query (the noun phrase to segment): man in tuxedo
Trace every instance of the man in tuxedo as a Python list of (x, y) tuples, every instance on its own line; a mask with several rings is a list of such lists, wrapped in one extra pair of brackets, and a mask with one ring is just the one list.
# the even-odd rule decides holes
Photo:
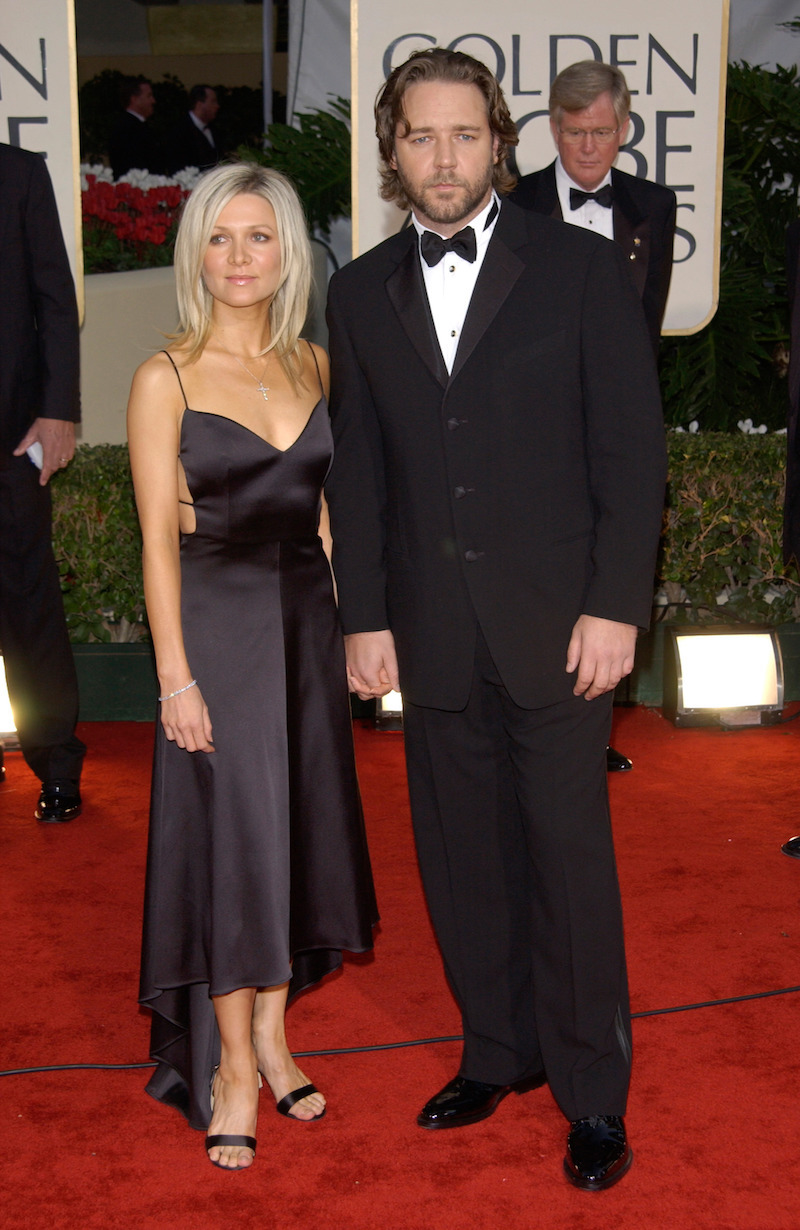
[(171, 131), (167, 139), (167, 168), (170, 175), (187, 167), (197, 167), (201, 172), (217, 165), (219, 158), (211, 126), (220, 108), (215, 90), (208, 85), (199, 84), (192, 87), (189, 94), (189, 109)]
[(74, 425), (79, 419), (79, 332), (75, 293), (49, 175), (41, 156), (15, 147), (0, 144), (0, 307), (3, 344), (0, 378), (0, 644), (21, 748), (28, 765), (43, 783), (35, 817), (42, 821), (69, 821), (81, 812), (79, 785), (85, 746), (75, 733), (78, 708), (77, 678), (65, 621), (60, 584), (51, 541), (50, 476), (70, 463), (75, 447)]
[[(676, 215), (676, 194), (666, 187), (619, 171), (613, 165), (629, 129), (630, 96), (625, 77), (618, 68), (591, 60), (572, 64), (556, 77), (551, 88), (549, 107), (551, 130), (559, 155), (546, 169), (522, 177), (510, 199), (522, 206), (594, 231), (618, 243), (624, 252), (633, 281), (641, 299), (656, 359), (671, 276)], [(612, 746), (607, 749), (608, 771), (630, 771), (633, 762)]]
[(547, 168), (522, 177), (510, 197), (517, 204), (591, 230), (615, 241), (623, 250), (633, 282), (640, 296), (656, 358), (671, 276), (676, 215), (676, 193), (661, 185), (620, 171), (613, 165), (629, 131), (630, 95), (624, 75), (618, 68), (591, 60), (576, 63), (563, 70), (553, 81), (549, 101), (550, 127), (559, 155)]
[(109, 146), (109, 156), (113, 177), (116, 181), (133, 169), (139, 169), (154, 174), (164, 174), (165, 162), (163, 153), (148, 122), (155, 109), (155, 98), (150, 81), (143, 77), (128, 77), (123, 80), (120, 90), (120, 100), (123, 110), (117, 121), (111, 136)]
[(390, 74), (376, 105), (384, 197), (412, 210), (413, 224), (333, 275), (328, 302), (335, 457), (326, 488), (332, 519), (335, 567), (351, 689), (365, 698), (402, 686), (407, 763), (415, 834), (427, 899), (451, 985), (463, 1014), (464, 1042), (460, 1072), (422, 1109), (417, 1122), (428, 1129), (456, 1128), (488, 1117), (507, 1094), (547, 1082), (570, 1123), (564, 1170), (575, 1185), (595, 1191), (621, 1179), (632, 1161), (623, 1121), (630, 1069), (630, 1027), (620, 904), (608, 811), (605, 758), (613, 686), (632, 668), (637, 628), (648, 625), (665, 474), (664, 441), (655, 367), (638, 299), (617, 246), (501, 200), (514, 183), (504, 161), (517, 136), (499, 86), (486, 67), (465, 54), (438, 48), (417, 53)]

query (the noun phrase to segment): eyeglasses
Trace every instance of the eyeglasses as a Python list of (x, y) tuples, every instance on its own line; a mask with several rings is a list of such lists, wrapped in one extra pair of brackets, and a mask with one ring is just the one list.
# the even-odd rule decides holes
[(559, 128), (559, 132), (567, 144), (579, 144), (587, 137), (593, 139), (598, 145), (605, 145), (611, 143), (615, 136), (622, 130), (618, 127), (614, 129), (606, 128), (599, 128), (588, 130), (577, 128)]

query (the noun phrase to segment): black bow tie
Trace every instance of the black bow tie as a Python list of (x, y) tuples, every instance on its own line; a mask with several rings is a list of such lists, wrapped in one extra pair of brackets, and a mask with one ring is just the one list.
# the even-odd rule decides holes
[(589, 192), (570, 187), (570, 206), (571, 210), (575, 210), (579, 208), (588, 200), (594, 200), (601, 206), (605, 208), (611, 208), (613, 201), (613, 190), (612, 185), (608, 183), (595, 192)]
[(447, 252), (454, 252), (470, 263), (474, 263), (477, 255), (477, 242), (474, 230), (471, 226), (467, 226), (448, 239), (444, 239), (434, 232), (427, 230), (423, 231), (421, 236), (420, 247), (422, 257), (429, 266), (433, 267), (438, 264)]

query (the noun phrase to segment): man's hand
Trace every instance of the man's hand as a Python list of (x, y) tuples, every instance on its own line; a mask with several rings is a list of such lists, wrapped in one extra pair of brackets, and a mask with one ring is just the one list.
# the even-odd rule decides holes
[(629, 674), (633, 668), (637, 631), (637, 626), (582, 614), (574, 626), (568, 649), (566, 670), (569, 674), (577, 669), (578, 673), (573, 691), (576, 696), (584, 695), (588, 701), (614, 689), (621, 679)]
[(346, 654), (349, 689), (363, 700), (383, 696), (394, 690), (399, 690), (399, 677), (393, 636), (389, 630), (350, 634), (344, 637)]
[(40, 417), (36, 419), (15, 450), (14, 456), (22, 456), (35, 441), (41, 442), (43, 453), (40, 480), (40, 485), (46, 485), (53, 473), (69, 464), (75, 453), (75, 427), (73, 422)]

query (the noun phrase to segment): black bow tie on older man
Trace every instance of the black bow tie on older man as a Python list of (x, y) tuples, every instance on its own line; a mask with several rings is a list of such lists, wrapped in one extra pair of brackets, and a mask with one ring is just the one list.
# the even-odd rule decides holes
[(422, 257), (429, 266), (433, 267), (438, 264), (447, 252), (454, 252), (470, 263), (474, 263), (477, 255), (477, 241), (473, 227), (467, 226), (446, 240), (434, 232), (425, 229), (421, 234), (420, 248)]
[(596, 191), (590, 192), (570, 187), (570, 207), (572, 211), (579, 208), (589, 200), (594, 200), (601, 206), (605, 208), (611, 208), (613, 201), (613, 187), (609, 182)]

